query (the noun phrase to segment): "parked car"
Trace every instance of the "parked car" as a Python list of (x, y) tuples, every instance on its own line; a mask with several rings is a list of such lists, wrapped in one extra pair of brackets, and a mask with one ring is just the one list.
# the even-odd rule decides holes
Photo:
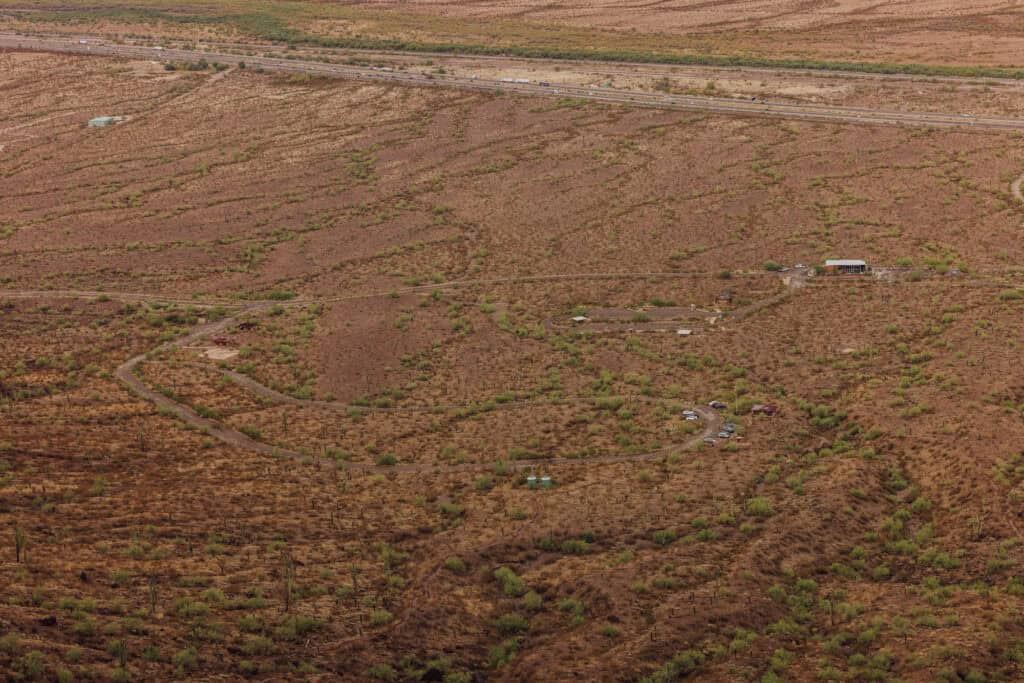
[(727, 439), (731, 438), (732, 434), (730, 432), (724, 431), (720, 431), (717, 436), (723, 439)]
[(686, 416), (693, 415), (697, 415), (696, 411), (695, 411), (691, 409), (685, 409), (683, 410), (682, 411), (682, 415)]
[(725, 423), (723, 426), (722, 430), (730, 433), (734, 433), (736, 429), (736, 425), (733, 423)]
[(703, 439), (703, 443), (710, 445), (714, 445), (717, 443), (715, 439), (710, 437), (706, 437)]
[(686, 421), (696, 421), (700, 419), (698, 415), (688, 415), (684, 417)]
[(727, 408), (726, 404), (720, 401), (715, 400), (708, 403), (709, 407), (717, 410), (721, 410)]

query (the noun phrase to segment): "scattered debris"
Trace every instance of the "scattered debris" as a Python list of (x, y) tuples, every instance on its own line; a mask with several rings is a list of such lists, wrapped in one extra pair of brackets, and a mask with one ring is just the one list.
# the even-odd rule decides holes
[(101, 116), (89, 120), (88, 127), (93, 128), (100, 128), (110, 126), (125, 120), (125, 117), (121, 116)]

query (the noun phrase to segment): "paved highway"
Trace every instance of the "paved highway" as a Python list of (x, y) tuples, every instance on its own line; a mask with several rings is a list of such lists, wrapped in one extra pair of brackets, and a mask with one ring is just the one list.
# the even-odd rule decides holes
[(247, 65), (275, 71), (316, 74), (335, 77), (424, 86), (439, 86), (557, 98), (576, 98), (613, 104), (747, 116), (762, 116), (811, 121), (869, 124), (905, 125), (997, 131), (1024, 131), (1024, 119), (1020, 118), (933, 112), (902, 111), (813, 104), (795, 104), (726, 98), (663, 94), (620, 89), (488, 79), (473, 77), (394, 70), (373, 66), (329, 64), (314, 61), (255, 56), (240, 57), (234, 54), (173, 48), (159, 48), (113, 44), (101, 39), (78, 39), (0, 35), (0, 49), (15, 49), (191, 63), (202, 60), (234, 65), (242, 58)]

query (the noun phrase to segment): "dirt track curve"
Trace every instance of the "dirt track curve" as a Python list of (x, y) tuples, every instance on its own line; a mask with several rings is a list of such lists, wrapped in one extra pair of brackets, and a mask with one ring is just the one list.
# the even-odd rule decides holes
[[(114, 373), (133, 393), (176, 416), (184, 422), (229, 445), (274, 457), (284, 457), (308, 461), (310, 456), (255, 440), (214, 420), (202, 417), (188, 406), (173, 400), (145, 384), (135, 372), (154, 353), (182, 347), (229, 328), (241, 314), (259, 311), (274, 305), (305, 305), (311, 300), (235, 302), (190, 301), (156, 295), (75, 290), (0, 290), (0, 297), (13, 298), (95, 298), (103, 296), (116, 300), (143, 302), (174, 303), (205, 308), (233, 306), (235, 310), (219, 320), (198, 325), (185, 335), (151, 350), (129, 358), (118, 366)], [(538, 458), (510, 462), (509, 467), (515, 470), (562, 464), (600, 464), (649, 460), (696, 445), (719, 431), (723, 418), (716, 411), (696, 406), (694, 410), (701, 416), (705, 428), (685, 442), (638, 454), (597, 456), (584, 458)], [(467, 406), (453, 405), (395, 408), (378, 408), (333, 402), (298, 399), (278, 392), (236, 372), (198, 363), (188, 364), (221, 372), (241, 386), (269, 400), (295, 405), (342, 410), (354, 408), (364, 412), (422, 412), (456, 410)], [(385, 465), (339, 462), (326, 458), (312, 458), (319, 465), (359, 471), (392, 472), (472, 471), (492, 468), (494, 463), (467, 463), (446, 466), (407, 464)], [(605, 277), (638, 278), (674, 275), (643, 273), (630, 276), (626, 274), (599, 274), (559, 275), (559, 279)], [(555, 403), (549, 399), (537, 401), (516, 401), (495, 406), (494, 410), (519, 409), (537, 405), (550, 405)], [(457, 281), (411, 288), (417, 291), (483, 284), (488, 281)], [(390, 293), (379, 292), (321, 299), (316, 301), (335, 301), (350, 298), (384, 297)], [(588, 397), (566, 398), (559, 403), (594, 403), (597, 399)], [(628, 396), (627, 400), (656, 403), (662, 400), (643, 396)], [(531, 275), (520, 278), (506, 278), (494, 280), (500, 282), (523, 280), (532, 281)]]
[[(868, 124), (909, 125), (995, 131), (1024, 131), (1024, 118), (985, 116), (949, 113), (901, 111), (812, 104), (795, 104), (684, 95), (671, 95), (618, 89), (492, 79), (385, 69), (367, 66), (330, 64), (313, 61), (254, 56), (245, 56), (246, 65), (274, 71), (292, 72), (411, 85), (457, 88), (514, 93), (532, 96), (581, 99), (624, 105), (747, 116), (762, 116), (800, 120)], [(191, 63), (200, 61), (234, 63), (240, 59), (237, 54), (174, 48), (166, 49), (108, 43), (96, 38), (78, 40), (0, 34), (0, 49), (66, 53)]]

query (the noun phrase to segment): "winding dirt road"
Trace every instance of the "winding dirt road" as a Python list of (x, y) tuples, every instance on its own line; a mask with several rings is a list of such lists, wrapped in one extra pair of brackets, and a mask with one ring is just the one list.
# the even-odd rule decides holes
[[(234, 310), (219, 320), (199, 324), (184, 336), (126, 360), (115, 369), (114, 375), (135, 394), (190, 425), (229, 445), (273, 457), (286, 457), (307, 462), (311, 456), (256, 440), (217, 421), (202, 417), (189, 406), (178, 402), (148, 386), (135, 371), (155, 353), (181, 348), (231, 327), (241, 315), (260, 311), (275, 305), (299, 305), (317, 301), (340, 300), (347, 296), (314, 300), (233, 302)], [(511, 469), (518, 470), (563, 464), (601, 464), (652, 460), (698, 444), (721, 429), (722, 417), (716, 411), (701, 407), (693, 407), (703, 420), (703, 429), (685, 442), (638, 454), (597, 456), (584, 458), (553, 457), (518, 460), (507, 463)], [(282, 394), (239, 373), (199, 363), (188, 364), (221, 372), (244, 388), (272, 401), (294, 405), (342, 410), (354, 408), (364, 412), (428, 412), (456, 410), (472, 406), (452, 405), (400, 408), (377, 408), (325, 401), (304, 400)], [(106, 298), (137, 302), (174, 303), (205, 308), (227, 306), (219, 302), (182, 300), (156, 295), (75, 290), (0, 290), (0, 298)], [(319, 465), (357, 471), (384, 472), (405, 472), (470, 471), (491, 469), (495, 463), (468, 463), (449, 465), (402, 463), (391, 465), (340, 462), (318, 456), (311, 459)], [(498, 282), (515, 281), (517, 277), (484, 281), (461, 281), (411, 288), (416, 291)], [(547, 399), (535, 401), (515, 401), (497, 405), (492, 410), (519, 409), (542, 405), (554, 405), (555, 401)], [(593, 397), (578, 397), (561, 400), (556, 403), (593, 403), (600, 399)], [(642, 396), (619, 397), (647, 403), (659, 403), (663, 400)], [(353, 296), (353, 298), (388, 297), (387, 291)], [(578, 278), (603, 277), (611, 274), (578, 274)], [(632, 276), (639, 279), (652, 276), (645, 273)], [(559, 280), (573, 275), (560, 275)], [(615, 277), (629, 277), (620, 273)]]

